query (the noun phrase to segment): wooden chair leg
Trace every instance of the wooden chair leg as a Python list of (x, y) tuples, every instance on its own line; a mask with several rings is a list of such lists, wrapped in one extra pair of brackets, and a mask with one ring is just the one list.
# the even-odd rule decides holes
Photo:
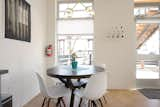
[(49, 107), (50, 102), (51, 98), (48, 99), (48, 103), (47, 107)]
[(80, 97), (79, 107), (81, 107), (81, 104), (83, 99), (81, 98)]
[(100, 98), (99, 100), (101, 107), (103, 107), (103, 104)]
[(40, 107), (44, 107), (45, 102), (47, 98), (45, 97), (43, 100), (42, 106)]

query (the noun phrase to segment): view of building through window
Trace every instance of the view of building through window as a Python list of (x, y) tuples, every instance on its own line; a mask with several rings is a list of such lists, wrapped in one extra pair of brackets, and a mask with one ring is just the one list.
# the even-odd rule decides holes
[(134, 15), (139, 17), (150, 16), (154, 16), (159, 13), (159, 7), (138, 7), (134, 9)]
[(159, 49), (160, 41), (160, 34), (159, 29), (155, 31), (151, 37), (146, 40), (146, 42), (142, 43), (144, 44), (140, 46), (137, 50), (138, 57), (139, 56), (143, 58), (138, 59), (137, 62), (137, 79), (159, 79), (159, 60), (158, 56), (160, 51)]
[[(92, 2), (76, 3), (70, 3), (72, 2), (66, 3), (61, 2), (59, 3), (58, 4), (58, 11), (57, 26), (58, 52), (58, 63), (61, 64), (70, 64), (71, 59), (71, 55), (72, 53), (76, 53), (77, 57), (76, 59), (78, 62), (78, 64), (82, 64), (86, 65), (92, 64), (93, 60), (93, 42), (94, 38), (93, 23), (93, 15), (90, 14), (86, 12), (86, 8), (84, 7), (89, 7), (90, 5), (93, 9), (93, 4)], [(67, 11), (68, 12), (67, 8), (73, 8), (73, 9), (72, 13), (69, 13), (67, 17), (65, 11)]]
[[(160, 78), (159, 67), (159, 60), (160, 60), (158, 56), (160, 53), (160, 26), (158, 22), (156, 23), (152, 23), (148, 22), (144, 23), (140, 23), (140, 21), (138, 21), (138, 23), (136, 25), (136, 29), (137, 47), (137, 61), (136, 68), (137, 66), (136, 77), (138, 79), (158, 79)], [(137, 20), (141, 19), (142, 20), (154, 19), (159, 13), (159, 8), (157, 7), (139, 7), (134, 9), (134, 14)]]
[(160, 44), (160, 33), (159, 29), (157, 30), (153, 33), (154, 34), (150, 36), (152, 37), (148, 38), (149, 39), (145, 42), (144, 42), (142, 46), (137, 49), (137, 53), (139, 54), (148, 55), (159, 55), (160, 53), (160, 46), (159, 48)]

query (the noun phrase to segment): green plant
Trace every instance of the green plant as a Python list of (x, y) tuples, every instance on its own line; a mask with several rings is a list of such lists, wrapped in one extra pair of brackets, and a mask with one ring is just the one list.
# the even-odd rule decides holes
[(76, 61), (77, 56), (75, 52), (74, 51), (71, 55), (71, 61)]

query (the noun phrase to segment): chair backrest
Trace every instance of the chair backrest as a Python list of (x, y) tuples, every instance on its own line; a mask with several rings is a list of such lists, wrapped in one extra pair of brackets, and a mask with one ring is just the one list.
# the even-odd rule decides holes
[(106, 65), (104, 64), (96, 64), (94, 65), (96, 70), (97, 71), (106, 71)]
[(40, 91), (43, 96), (47, 97), (48, 96), (48, 92), (45, 84), (42, 77), (41, 77), (39, 73), (35, 72), (38, 79)]
[(107, 87), (107, 75), (105, 71), (103, 72), (99, 72), (94, 75), (91, 76), (91, 78), (89, 78), (88, 84), (87, 84), (85, 89), (84, 92), (84, 97), (88, 98), (89, 99), (95, 100), (100, 98), (101, 97), (106, 93)]

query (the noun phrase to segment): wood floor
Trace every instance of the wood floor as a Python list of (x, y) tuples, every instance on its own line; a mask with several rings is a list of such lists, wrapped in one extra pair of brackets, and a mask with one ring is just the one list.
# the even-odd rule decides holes
[[(152, 100), (147, 98), (137, 91), (135, 90), (108, 90), (110, 91), (106, 94), (107, 102), (108, 100), (107, 104), (104, 105), (104, 107), (160, 107), (160, 100)], [(41, 107), (42, 101), (43, 100), (41, 95), (36, 96), (32, 101), (31, 101), (26, 105), (23, 107)], [(78, 107), (78, 105), (77, 105), (79, 101), (77, 97), (75, 100), (75, 106), (73, 107)], [(65, 100), (67, 104), (67, 107), (69, 107), (68, 101), (69, 103), (69, 97), (66, 97)], [(50, 107), (55, 107), (54, 101), (53, 100), (50, 104)]]

